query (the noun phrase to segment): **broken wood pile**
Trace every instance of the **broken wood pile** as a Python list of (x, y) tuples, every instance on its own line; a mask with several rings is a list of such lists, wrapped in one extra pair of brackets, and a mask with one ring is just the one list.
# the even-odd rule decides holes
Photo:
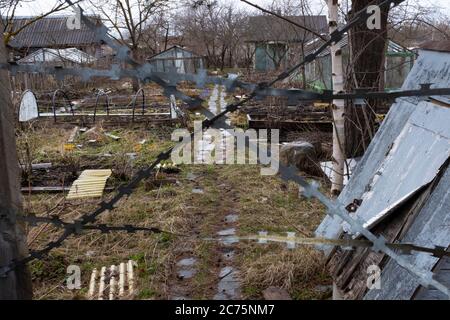
[(121, 263), (117, 268), (116, 264), (109, 267), (102, 267), (99, 274), (97, 269), (93, 269), (90, 280), (88, 295), (88, 299), (92, 300), (96, 299), (101, 300), (132, 299), (135, 294), (135, 286), (134, 269), (137, 265), (135, 261), (129, 259), (128, 263)]

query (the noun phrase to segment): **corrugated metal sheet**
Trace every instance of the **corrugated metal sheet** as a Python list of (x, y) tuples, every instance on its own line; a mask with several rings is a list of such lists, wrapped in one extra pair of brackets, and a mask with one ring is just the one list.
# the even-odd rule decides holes
[[(366, 227), (371, 227), (389, 213), (383, 211), (387, 208), (405, 198), (433, 180), (443, 164), (450, 156), (450, 108), (440, 107), (428, 102), (420, 102), (414, 109), (413, 113), (400, 134), (391, 145), (389, 152), (373, 176), (361, 198), (362, 203), (355, 213), (367, 223)], [(349, 232), (349, 226), (344, 225), (344, 230)]]
[[(440, 281), (440, 282), (450, 288), (450, 257), (443, 257), (438, 263), (434, 270), (433, 268), (433, 273), (435, 273), (436, 280)], [(412, 298), (414, 300), (448, 300), (448, 296), (446, 296), (441, 292), (433, 288), (428, 288), (420, 287)]]
[[(449, 247), (450, 241), (450, 169), (447, 169), (436, 188), (402, 240), (405, 243), (413, 243), (420, 246), (428, 246), (426, 247), (438, 246)], [(393, 261), (389, 261), (384, 268), (381, 275), (382, 284), (380, 290), (371, 290), (366, 294), (365, 299), (396, 299), (407, 300), (412, 297), (419, 284), (415, 277), (406, 271)], [(438, 259), (428, 254), (422, 253), (414, 253), (413, 255), (404, 257), (410, 262), (426, 270), (431, 270), (438, 260)], [(441, 273), (440, 278), (441, 283), (448, 283), (450, 280), (450, 274)], [(434, 298), (440, 297), (445, 299), (449, 298), (438, 294)], [(427, 298), (423, 296), (417, 298)]]
[[(12, 47), (17, 49), (24, 48), (40, 48), (71, 47), (87, 46), (89, 45), (102, 43), (97, 38), (95, 31), (90, 30), (84, 23), (81, 23), (81, 29), (70, 30), (67, 26), (67, 22), (68, 16), (55, 16), (41, 19), (28, 26), (17, 34), (9, 44)], [(18, 30), (27, 24), (31, 18), (15, 18), (12, 23), (13, 28), (12, 29), (13, 32)], [(99, 18), (92, 17), (89, 19), (94, 19), (97, 25), (103, 24)]]
[[(339, 200), (345, 205), (361, 198), (370, 184), (385, 158), (392, 144), (404, 128), (411, 115), (418, 106), (419, 98), (399, 98), (392, 107), (361, 161), (358, 163), (348, 184), (340, 195)], [(428, 51), (419, 51), (419, 57), (401, 89), (417, 89), (421, 83), (435, 83), (437, 87), (446, 87), (450, 86), (450, 54)], [(342, 230), (341, 225), (342, 220), (337, 217), (333, 218), (327, 216), (316, 231), (316, 236), (330, 238), (335, 238), (339, 236)], [(329, 255), (330, 249), (324, 247), (324, 251)]]

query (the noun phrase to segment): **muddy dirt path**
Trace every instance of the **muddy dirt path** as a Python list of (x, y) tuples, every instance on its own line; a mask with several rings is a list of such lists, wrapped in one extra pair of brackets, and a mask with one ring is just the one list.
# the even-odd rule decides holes
[[(201, 298), (221, 300), (233, 300), (241, 298), (239, 272), (235, 264), (236, 246), (237, 240), (235, 239), (238, 227), (239, 214), (235, 207), (239, 197), (228, 181), (221, 180), (209, 174), (201, 178), (196, 179), (197, 186), (193, 188), (192, 192), (198, 200), (202, 197), (206, 199), (212, 195), (218, 195), (210, 205), (206, 216), (193, 226), (192, 235), (177, 250), (177, 261), (173, 269), (171, 279), (169, 283), (169, 299), (192, 299), (199, 298), (199, 289), (201, 288)], [(214, 86), (208, 104), (208, 109), (215, 114), (223, 111), (226, 106), (224, 87)], [(201, 158), (204, 152), (209, 152), (210, 136), (206, 135), (203, 141), (199, 141), (200, 147), (197, 157)], [(219, 242), (210, 241), (205, 245), (205, 238), (225, 238)], [(225, 141), (222, 141), (219, 151), (224, 154)]]

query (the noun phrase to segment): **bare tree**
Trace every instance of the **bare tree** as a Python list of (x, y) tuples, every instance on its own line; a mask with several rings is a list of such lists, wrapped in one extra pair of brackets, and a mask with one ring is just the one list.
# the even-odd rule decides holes
[[(0, 2), (0, 17), (3, 21), (3, 25), (4, 43), (7, 45), (11, 40), (15, 36), (36, 22), (50, 15), (58, 12), (63, 11), (71, 7), (71, 5), (63, 1), (63, 2), (55, 4), (51, 9), (44, 13), (36, 16), (30, 19), (24, 24), (20, 28), (14, 29), (13, 21), (16, 16), (17, 9), (20, 4), (27, 2), (32, 2), (25, 0), (4, 0)], [(81, 2), (83, 0), (77, 0), (72, 2), (75, 5)]]
[(200, 53), (205, 55), (209, 67), (219, 68), (223, 70), (225, 66), (234, 67), (239, 59), (237, 56), (242, 52), (249, 53), (246, 49), (242, 42), (245, 30), (246, 14), (233, 6), (228, 4), (221, 4), (217, 2), (194, 2), (194, 4), (187, 8), (184, 12), (180, 12), (176, 17), (177, 25), (177, 32), (182, 35), (184, 40), (191, 47)]
[[(0, 212), (2, 216), (0, 220), (0, 266), (6, 266), (14, 260), (20, 260), (26, 257), (28, 253), (26, 242), (26, 237), (23, 226), (17, 223), (16, 217), (22, 209), (22, 198), (20, 192), (19, 171), (14, 132), (13, 117), (13, 109), (11, 99), (8, 75), (3, 69), (0, 73), (0, 80), (3, 86), (0, 86), (0, 102), (2, 107), (0, 110), (0, 155), (1, 159), (0, 164)], [(26, 265), (19, 265), (16, 269), (10, 272), (4, 277), (0, 277), (0, 300), (13, 299), (32, 299), (32, 291), (30, 274)], [(7, 60), (6, 49), (0, 35), (0, 63), (6, 63)]]
[[(380, 28), (369, 29), (365, 23), (359, 24), (353, 27), (349, 33), (350, 53), (350, 65), (352, 69), (351, 77), (347, 83), (349, 89), (358, 88), (362, 88), (373, 91), (384, 90), (385, 84), (384, 72), (385, 60), (385, 54), (387, 47), (387, 26), (389, 7), (385, 6), (381, 12)], [(346, 154), (354, 156), (361, 155), (366, 149), (374, 135), (375, 131), (375, 122), (376, 100), (367, 100), (365, 104), (356, 106), (352, 103), (348, 104), (346, 112), (346, 135), (347, 139)], [(375, 4), (380, 4), (382, 0), (362, 0), (358, 1), (352, 1), (352, 8), (350, 14), (350, 18), (355, 14), (369, 6)]]
[[(114, 31), (111, 35), (123, 44), (128, 46), (134, 59), (138, 61), (144, 59), (141, 55), (142, 51), (140, 49), (149, 45), (143, 42), (149, 34), (149, 28), (155, 25), (155, 22), (161, 21), (160, 17), (168, 8), (169, 4), (169, 0), (91, 0), (91, 4), (104, 16)], [(133, 78), (133, 88), (136, 92), (139, 88), (139, 84), (137, 80)]]
[(394, 9), (393, 14), (389, 16), (389, 24), (388, 37), (408, 47), (416, 47), (422, 42), (432, 40), (438, 41), (441, 40), (450, 40), (450, 26), (448, 23), (449, 17), (444, 11), (437, 7), (427, 7), (422, 5), (417, 1), (412, 2), (411, 1)]

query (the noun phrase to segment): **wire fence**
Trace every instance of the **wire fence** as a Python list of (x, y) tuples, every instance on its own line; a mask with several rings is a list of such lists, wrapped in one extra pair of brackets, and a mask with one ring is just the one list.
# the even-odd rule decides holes
[[(237, 110), (252, 99), (270, 96), (282, 96), (296, 101), (347, 99), (392, 98), (414, 96), (450, 95), (450, 88), (435, 89), (429, 84), (424, 84), (416, 90), (400, 91), (390, 93), (361, 91), (350, 93), (334, 93), (330, 91), (319, 93), (302, 90), (291, 90), (272, 88), (275, 84), (287, 78), (298, 69), (317, 58), (327, 47), (342, 40), (343, 36), (354, 26), (366, 22), (370, 15), (365, 9), (354, 15), (346, 25), (332, 33), (325, 43), (295, 66), (283, 72), (271, 81), (254, 84), (239, 81), (236, 75), (229, 75), (227, 78), (208, 76), (205, 70), (201, 70), (196, 74), (181, 74), (173, 70), (163, 73), (154, 71), (148, 63), (141, 64), (130, 58), (128, 48), (119, 44), (108, 36), (106, 28), (96, 26), (86, 17), (82, 15), (82, 22), (96, 32), (97, 37), (116, 50), (118, 60), (133, 67), (125, 70), (118, 65), (112, 65), (109, 70), (101, 70), (90, 68), (73, 69), (53, 68), (36, 65), (29, 66), (4, 64), (0, 67), (9, 70), (13, 75), (19, 72), (34, 72), (53, 75), (58, 79), (75, 75), (86, 81), (94, 77), (100, 77), (116, 80), (123, 78), (135, 78), (144, 83), (153, 82), (161, 86), (165, 95), (169, 98), (173, 96), (182, 101), (192, 108), (200, 107), (204, 101), (200, 98), (190, 97), (177, 89), (177, 85), (183, 81), (194, 83), (200, 88), (208, 84), (224, 85), (229, 93), (238, 87), (251, 92), (246, 97), (227, 105), (223, 111), (217, 114), (204, 111), (206, 118), (202, 123), (202, 131), (211, 127), (217, 128), (232, 129), (223, 121), (226, 115)], [(281, 178), (286, 181), (292, 181), (304, 188), (304, 196), (317, 198), (327, 209), (327, 214), (332, 217), (337, 216), (350, 225), (352, 233), (364, 236), (366, 241), (353, 241), (333, 239), (323, 239), (296, 241), (300, 244), (310, 244), (319, 243), (346, 248), (353, 247), (369, 248), (376, 252), (383, 252), (406, 270), (415, 275), (420, 284), (426, 287), (433, 287), (450, 297), (450, 289), (440, 282), (433, 278), (433, 273), (411, 263), (403, 256), (417, 252), (426, 252), (438, 257), (449, 256), (444, 247), (425, 248), (411, 244), (398, 244), (388, 243), (385, 238), (376, 235), (363, 226), (364, 222), (360, 218), (350, 216), (344, 205), (337, 200), (329, 198), (320, 191), (316, 182), (310, 182), (298, 175), (297, 168), (287, 167), (280, 163)], [(161, 233), (165, 231), (154, 228), (145, 228), (128, 225), (120, 226), (95, 225), (96, 220), (102, 213), (113, 210), (120, 200), (131, 195), (141, 181), (148, 178), (161, 162), (170, 158), (174, 146), (158, 155), (150, 166), (140, 169), (128, 183), (119, 187), (116, 194), (109, 200), (101, 202), (95, 210), (70, 223), (65, 222), (56, 217), (47, 218), (14, 216), (6, 213), (0, 218), (23, 221), (33, 224), (40, 223), (50, 223), (64, 231), (57, 240), (50, 242), (41, 250), (33, 251), (25, 258), (19, 261), (11, 261), (8, 265), (0, 266), (0, 277), (4, 277), (16, 268), (36, 259), (42, 259), (52, 250), (61, 246), (68, 237), (79, 234), (84, 230), (97, 230), (104, 233), (116, 231)], [(396, 6), (405, 0), (384, 0), (379, 7)], [(68, 4), (73, 5), (70, 0), (65, 0)], [(191, 137), (198, 133), (194, 131)], [(257, 238), (263, 239), (264, 235)]]

